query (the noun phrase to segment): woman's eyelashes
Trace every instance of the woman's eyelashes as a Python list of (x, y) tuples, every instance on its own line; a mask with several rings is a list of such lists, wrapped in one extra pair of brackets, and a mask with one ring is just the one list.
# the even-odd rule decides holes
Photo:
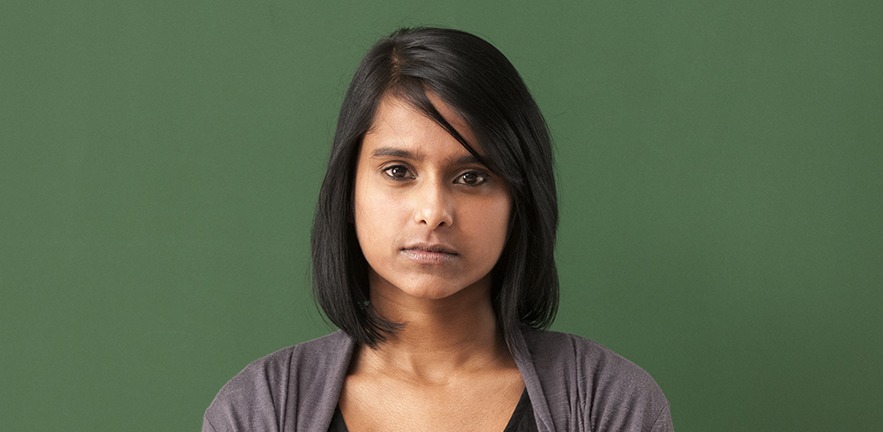
[(457, 184), (461, 184), (469, 186), (478, 186), (485, 183), (489, 180), (489, 176), (487, 173), (480, 171), (476, 171), (468, 171), (458, 175), (454, 182)]
[(388, 166), (382, 169), (383, 174), (387, 176), (390, 179), (396, 181), (402, 181), (415, 178), (411, 171), (407, 166), (397, 164), (395, 165)]
[[(454, 177), (452, 183), (467, 186), (479, 186), (486, 183), (490, 180), (490, 175), (485, 171), (473, 169), (459, 173)], [(398, 182), (416, 179), (417, 176), (414, 170), (403, 164), (394, 164), (382, 168), (381, 172), (387, 179)]]

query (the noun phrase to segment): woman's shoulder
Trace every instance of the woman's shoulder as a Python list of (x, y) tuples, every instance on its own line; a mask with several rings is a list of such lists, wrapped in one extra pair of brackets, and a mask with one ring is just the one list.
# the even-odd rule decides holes
[(320, 369), (333, 367), (333, 362), (328, 362), (329, 358), (347, 355), (352, 341), (342, 331), (337, 331), (328, 335), (281, 349), (251, 362), (222, 387), (218, 395), (233, 395), (266, 386), (275, 387), (293, 378), (300, 379), (315, 377)]
[[(654, 378), (644, 369), (610, 349), (592, 340), (576, 335), (552, 331), (528, 330), (523, 333), (535, 371), (547, 397), (557, 394), (572, 399), (566, 402), (583, 407), (583, 417), (591, 424), (626, 424), (641, 423), (641, 429), (624, 428), (612, 430), (650, 430), (654, 423), (670, 425), (668, 400)], [(560, 404), (566, 401), (553, 401)]]
[(281, 349), (250, 363), (222, 387), (206, 411), (203, 430), (280, 430), (278, 426), (287, 413), (294, 412), (289, 408), (297, 405), (301, 396), (308, 396), (315, 401), (322, 401), (327, 393), (336, 391), (335, 386), (339, 386), (345, 373), (353, 345), (352, 340), (342, 332), (338, 331), (326, 336)]
[(545, 330), (529, 330), (524, 334), (527, 345), (535, 364), (539, 368), (554, 366), (577, 370), (592, 376), (600, 375), (621, 378), (625, 378), (628, 383), (639, 385), (656, 385), (651, 376), (643, 369), (634, 363), (598, 342), (574, 334)]

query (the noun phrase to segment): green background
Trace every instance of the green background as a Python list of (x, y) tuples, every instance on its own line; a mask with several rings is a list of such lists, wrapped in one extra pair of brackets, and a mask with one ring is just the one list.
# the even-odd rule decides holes
[(359, 58), (377, 38), (405, 25), (443, 25), (475, 32), (500, 47), (522, 73), (545, 114), (555, 137), (562, 219), (557, 253), (564, 297), (555, 328), (596, 339), (646, 368), (667, 392), (678, 431), (871, 431), (883, 428), (883, 104), (883, 7), (879, 1), (731, 1), (453, 2), (141, 1), (63, 1), (1, 0), (0, 11), (0, 430), (198, 430), (204, 408), (224, 383), (250, 361), (278, 349), (329, 332), (309, 295), (309, 226), (340, 101)]

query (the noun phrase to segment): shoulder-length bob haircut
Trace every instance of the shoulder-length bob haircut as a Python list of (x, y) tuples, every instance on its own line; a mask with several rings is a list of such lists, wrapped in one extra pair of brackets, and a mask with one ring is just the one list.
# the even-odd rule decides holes
[[(518, 72), (501, 52), (483, 39), (463, 31), (435, 28), (407, 28), (396, 31), (373, 46), (358, 66), (341, 107), (326, 174), (319, 194), (312, 234), (312, 271), (314, 296), (328, 319), (359, 343), (374, 347), (402, 326), (378, 315), (369, 305), (368, 266), (357, 239), (353, 219), (354, 178), (362, 139), (371, 126), (380, 100), (388, 94), (406, 101), (439, 124), (494, 173), (507, 181), (513, 203), (509, 237), (499, 260), (492, 272), (492, 303), (500, 326), (511, 350), (521, 345), (514, 338), (522, 324), (537, 328), (547, 327), (553, 321), (558, 305), (558, 279), (554, 256), (558, 212), (551, 141), (544, 119)], [(472, 130), (478, 143), (468, 143), (438, 111), (426, 96), (430, 91), (455, 110)], [(483, 151), (481, 155), (475, 150), (476, 144)]]

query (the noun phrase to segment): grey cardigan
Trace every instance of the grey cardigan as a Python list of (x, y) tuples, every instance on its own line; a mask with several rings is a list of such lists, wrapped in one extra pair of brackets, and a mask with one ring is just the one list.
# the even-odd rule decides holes
[[(668, 401), (651, 376), (636, 365), (595, 342), (572, 335), (556, 332), (525, 329), (521, 334), (528, 354), (515, 358), (530, 398), (539, 432), (570, 431), (641, 431), (664, 432), (673, 431)], [(223, 387), (205, 412), (202, 432), (254, 431), (292, 432), (299, 431), (322, 432), (327, 430), (338, 403), (339, 396), (355, 346), (355, 342), (340, 330), (324, 337), (280, 350), (250, 364)]]

